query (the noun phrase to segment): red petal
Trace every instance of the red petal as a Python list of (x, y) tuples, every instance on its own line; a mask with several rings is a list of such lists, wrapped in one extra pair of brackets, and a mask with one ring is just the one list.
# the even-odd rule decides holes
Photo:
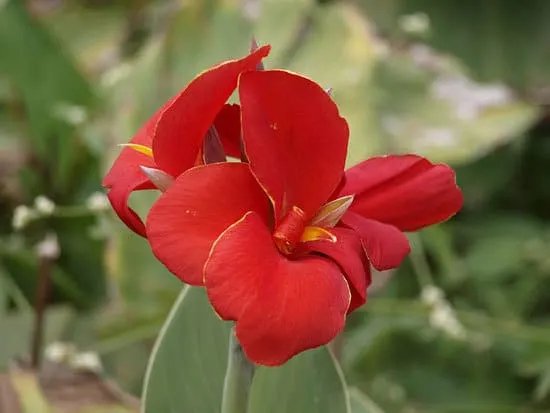
[(327, 256), (337, 263), (345, 275), (351, 290), (352, 297), (348, 313), (365, 304), (367, 288), (371, 282), (370, 265), (365, 254), (361, 241), (357, 235), (353, 230), (344, 228), (331, 228), (330, 230), (336, 237), (336, 242), (332, 242), (327, 240), (319, 240), (303, 243), (299, 245), (298, 253), (317, 252)]
[[(140, 168), (141, 165), (154, 168), (156, 166), (152, 158), (131, 148), (125, 147), (121, 152), (113, 164), (103, 181), (103, 185), (109, 189), (108, 197), (115, 211), (122, 221), (131, 229), (140, 235), (145, 236), (145, 227), (141, 219), (128, 205), (128, 199), (132, 191), (143, 189), (156, 189), (155, 187), (144, 174)], [(145, 124), (129, 142), (151, 147), (152, 137), (152, 130), (158, 117), (157, 113)]]
[(239, 104), (226, 104), (217, 115), (214, 124), (223, 145), (226, 155), (239, 159), (241, 156), (241, 131), (240, 108)]
[(147, 218), (147, 235), (154, 253), (161, 262), (182, 281), (192, 285), (203, 285), (203, 267), (213, 242), (230, 225), (241, 217), (248, 211), (257, 211), (259, 215), (268, 219), (270, 208), (268, 200), (252, 175), (247, 164), (235, 163), (220, 163), (192, 168), (178, 177), (173, 184), (152, 207)]
[(248, 72), (241, 76), (239, 90), (241, 105), (244, 147), (253, 172), (270, 196), (274, 206), (276, 220), (280, 219), (286, 210), (296, 205), (306, 213), (306, 218), (310, 218), (327, 200), (336, 188), (342, 177), (346, 157), (349, 131), (346, 121), (339, 116), (338, 109), (333, 101), (320, 86), (308, 79), (288, 72), (271, 70)]
[(280, 365), (299, 352), (326, 344), (334, 338), (343, 328), (350, 301), (350, 291), (343, 275), (337, 265), (325, 258), (310, 256), (292, 261), (281, 255), (274, 245), (270, 230), (257, 214), (249, 213), (225, 232), (217, 241), (205, 266), (205, 284), (211, 303), (223, 319), (237, 320), (236, 334), (248, 358), (257, 364), (270, 365)]
[(194, 165), (204, 137), (210, 126), (236, 87), (238, 79), (240, 74), (249, 70), (255, 70), (256, 65), (269, 53), (270, 47), (264, 46), (242, 59), (226, 62), (200, 74), (187, 87), (171, 100), (171, 102), (161, 113), (155, 129), (153, 140), (153, 151), (155, 160), (159, 167), (174, 176), (178, 175)]
[(361, 239), (369, 260), (375, 269), (382, 271), (398, 267), (410, 251), (410, 246), (407, 237), (396, 227), (373, 220), (364, 218), (352, 212), (347, 212), (342, 219), (342, 223), (355, 231)]
[(364, 217), (390, 224), (404, 231), (413, 231), (446, 220), (456, 213), (462, 206), (463, 198), (462, 193), (456, 184), (454, 171), (445, 164), (433, 164), (426, 159), (415, 155), (402, 155), (398, 156), (375, 157), (363, 162), (347, 171), (345, 184), (335, 197), (351, 194), (355, 194), (355, 199), (350, 209)]

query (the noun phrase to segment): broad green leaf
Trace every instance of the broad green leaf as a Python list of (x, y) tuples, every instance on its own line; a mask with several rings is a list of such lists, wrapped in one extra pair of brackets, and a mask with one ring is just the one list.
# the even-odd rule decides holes
[[(443, 3), (438, 0), (397, 0), (382, 2), (375, 0), (360, 0), (359, 4), (363, 7), (367, 14), (393, 40), (401, 40), (405, 37), (419, 38), (414, 35), (408, 36), (404, 23), (404, 16), (422, 13), (428, 18), (428, 31), (420, 38), (440, 51), (453, 54), (466, 63), (476, 77), (488, 81), (503, 81), (525, 90), (546, 85), (550, 82), (550, 76), (546, 69), (550, 63), (550, 53), (546, 43), (549, 33), (548, 21), (550, 14), (550, 3), (544, 0), (531, 0), (528, 5), (512, 0), (485, 2), (465, 2), (461, 0), (450, 0)], [(456, 30), (458, 26), (464, 30)]]
[(126, 8), (118, 2), (93, 7), (79, 2), (69, 2), (64, 4), (55, 11), (50, 13), (41, 20), (46, 27), (59, 39), (63, 39), (63, 44), (78, 61), (78, 63), (89, 71), (95, 71), (105, 66), (105, 55), (116, 53), (120, 43), (124, 41), (125, 30), (128, 30), (124, 20), (133, 18), (137, 11), (131, 10), (133, 6), (136, 10), (143, 5), (138, 2), (127, 3), (130, 7)]
[[(534, 123), (540, 113), (535, 107), (519, 101), (507, 86), (472, 82), (464, 68), (453, 59), (422, 46), (404, 52), (392, 49), (390, 44), (376, 37), (366, 18), (356, 6), (338, 1), (322, 6), (306, 0), (295, 2), (263, 0), (256, 26), (262, 35), (261, 40), (273, 44), (272, 57), (266, 61), (268, 66), (283, 67), (308, 76), (326, 88), (332, 87), (334, 99), (350, 126), (349, 165), (353, 165), (373, 154), (393, 152), (412, 152), (421, 154), (437, 161), (460, 163), (481, 157), (497, 146), (516, 138)], [(274, 15), (284, 15), (290, 29), (283, 32), (275, 25), (265, 23)]]
[(339, 366), (326, 347), (307, 351), (296, 356), (281, 367), (275, 368), (260, 367), (256, 372), (252, 386), (250, 397), (249, 413), (349, 413), (350, 409), (345, 382)]
[(350, 399), (351, 413), (384, 413), (382, 409), (378, 406), (366, 395), (356, 388), (349, 388), (348, 392)]
[(164, 41), (164, 54), (168, 57), (163, 68), (168, 75), (162, 78), (161, 89), (166, 98), (183, 88), (192, 79), (203, 71), (224, 60), (239, 58), (247, 54), (252, 34), (252, 28), (249, 20), (243, 12), (243, 6), (241, 2), (230, 0), (216, 0), (210, 1), (182, 2), (179, 10), (171, 15), (167, 35)]
[[(105, 239), (96, 236), (92, 233), (98, 224), (96, 216), (89, 214), (70, 217), (51, 217), (48, 222), (57, 235), (60, 249), (60, 256), (55, 262), (52, 269), (52, 299), (56, 302), (70, 302), (74, 308), (82, 310), (93, 308), (105, 299), (107, 286), (104, 256)], [(9, 248), (0, 249), (0, 259), (14, 284), (18, 286), (30, 301), (34, 300), (34, 295), (39, 265), (36, 255), (30, 249), (18, 248), (15, 245)]]
[(419, 62), (414, 53), (406, 54), (393, 53), (378, 63), (371, 78), (374, 96), (373, 110), (377, 111), (380, 136), (385, 144), (385, 152), (410, 152), (422, 154), (434, 161), (460, 163), (480, 158), (499, 145), (515, 139), (528, 129), (538, 118), (539, 112), (535, 107), (517, 100), (507, 86), (476, 83), (469, 78), (462, 67), (450, 58), (426, 50), (421, 52), (429, 63)]
[(53, 38), (40, 22), (29, 13), (24, 2), (16, 0), (5, 0), (0, 12), (0, 74), (5, 75), (15, 87), (17, 95), (21, 97), (24, 108), (26, 125), (25, 138), (29, 139), (33, 151), (51, 170), (52, 188), (42, 188), (63, 193), (63, 188), (75, 175), (71, 169), (83, 161), (80, 157), (84, 149), (78, 145), (78, 136), (75, 132), (71, 112), (89, 109), (94, 100), (94, 94), (91, 86), (85, 78), (76, 68), (72, 60), (65, 52), (57, 39)]
[(107, 274), (104, 259), (104, 252), (106, 244), (106, 239), (93, 233), (98, 231), (98, 218), (92, 214), (72, 217), (60, 217), (53, 219), (51, 223), (57, 235), (61, 253), (55, 264), (70, 277), (71, 282), (75, 284), (80, 292), (84, 292), (84, 298), (78, 301), (72, 301), (73, 306), (79, 309), (90, 309), (100, 304), (105, 300), (107, 292)]
[[(9, 248), (11, 249), (0, 250), (0, 259), (6, 271), (6, 274), (10, 279), (17, 291), (20, 291), (29, 302), (34, 302), (34, 296), (36, 289), (36, 282), (39, 270), (39, 263), (35, 254), (27, 249), (23, 249)], [(88, 298), (84, 290), (79, 287), (78, 283), (73, 280), (69, 274), (55, 264), (52, 269), (51, 277), (52, 285), (52, 300), (68, 301), (79, 304), (85, 304)]]
[(212, 309), (202, 288), (185, 287), (177, 300), (160, 333), (151, 356), (145, 378), (143, 394), (143, 409), (144, 413), (183, 412), (219, 413), (227, 359), (227, 352), (230, 324), (219, 320)]
[[(203, 289), (187, 287), (183, 290), (175, 304), (158, 338), (150, 360), (146, 375), (143, 394), (143, 412), (150, 413), (170, 411), (219, 413), (227, 360), (227, 349), (231, 323), (221, 321), (212, 310)], [(280, 368), (258, 367), (251, 388), (249, 413), (291, 413), (299, 411), (305, 413), (349, 413), (349, 404), (341, 371), (326, 347), (301, 353)]]

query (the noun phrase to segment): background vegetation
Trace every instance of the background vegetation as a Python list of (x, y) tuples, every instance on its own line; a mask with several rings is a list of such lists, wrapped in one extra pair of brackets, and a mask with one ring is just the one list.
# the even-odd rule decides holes
[[(45, 314), (45, 341), (71, 341), (81, 350), (98, 352), (107, 373), (129, 392), (138, 395), (152, 344), (182, 285), (153, 258), (146, 243), (117, 222), (101, 195), (100, 178), (118, 151), (116, 143), (126, 142), (155, 109), (205, 67), (247, 53), (251, 36), (274, 47), (266, 67), (282, 67), (308, 75), (325, 87), (332, 87), (334, 98), (352, 127), (349, 166), (373, 154), (413, 152), (454, 165), (466, 200), (463, 211), (452, 221), (410, 236), (414, 252), (399, 271), (375, 275), (369, 303), (350, 319), (348, 330), (336, 350), (349, 384), (364, 394), (354, 398), (358, 412), (550, 412), (550, 121), (550, 2), (502, 0), (317, 0), (0, 0), (0, 368), (7, 370), (14, 358), (32, 352), (33, 317), (39, 274), (50, 273), (53, 283)], [(138, 210), (145, 211), (155, 196), (144, 192), (131, 199)]]

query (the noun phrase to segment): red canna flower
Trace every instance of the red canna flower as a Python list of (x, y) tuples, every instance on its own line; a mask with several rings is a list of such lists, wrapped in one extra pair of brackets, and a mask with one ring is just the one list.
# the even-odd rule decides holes
[(155, 189), (165, 190), (174, 178), (194, 165), (204, 163), (206, 157), (219, 156), (218, 139), (223, 145), (222, 156), (225, 161), (225, 153), (234, 157), (240, 157), (240, 110), (238, 105), (225, 104), (237, 86), (239, 75), (246, 71), (253, 70), (269, 52), (270, 46), (264, 46), (253, 51), (243, 59), (223, 63), (200, 74), (189, 85), (160, 108), (127, 144), (104, 179), (103, 185), (109, 189), (108, 197), (116, 213), (127, 226), (139, 235), (146, 236), (145, 227), (141, 219), (128, 205), (128, 199), (132, 191)]
[[(138, 168), (143, 165), (161, 170), (175, 178), (149, 212), (146, 224), (146, 234), (155, 255), (173, 273), (188, 284), (205, 287), (212, 306), (222, 319), (236, 321), (236, 334), (248, 358), (257, 364), (280, 365), (301, 351), (328, 343), (343, 329), (347, 314), (365, 303), (371, 265), (380, 270), (397, 267), (410, 251), (409, 243), (402, 231), (412, 231), (446, 220), (459, 210), (462, 204), (462, 195), (455, 183), (454, 171), (445, 165), (435, 165), (416, 155), (374, 157), (344, 172), (349, 130), (332, 99), (319, 85), (299, 75), (279, 70), (257, 71), (264, 48), (239, 61), (239, 69), (218, 78), (204, 89), (198, 103), (191, 99), (178, 106), (172, 99), (132, 141), (141, 145), (140, 135), (152, 137), (153, 159), (125, 148), (117, 163), (131, 167), (140, 180), (127, 178), (113, 167), (109, 178), (111, 200), (121, 216), (137, 228), (126, 203), (129, 192), (154, 186)], [(200, 143), (211, 125), (226, 108), (217, 84), (236, 86), (238, 81), (240, 108), (240, 123), (232, 122), (232, 152), (243, 150), (245, 163), (195, 162), (200, 150)], [(188, 139), (187, 125), (202, 125), (191, 129), (193, 139)]]

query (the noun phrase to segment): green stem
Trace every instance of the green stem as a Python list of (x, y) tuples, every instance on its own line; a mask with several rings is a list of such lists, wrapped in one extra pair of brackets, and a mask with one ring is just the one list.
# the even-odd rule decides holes
[(423, 288), (431, 285), (435, 285), (434, 278), (427, 260), (422, 239), (418, 234), (414, 233), (408, 235), (412, 245), (410, 256), (411, 263), (419, 284), (421, 288)]
[(250, 389), (252, 382), (255, 367), (246, 357), (232, 329), (230, 336), (228, 360), (227, 368), (224, 385), (222, 403), (221, 413), (246, 413), (248, 409), (248, 402)]

